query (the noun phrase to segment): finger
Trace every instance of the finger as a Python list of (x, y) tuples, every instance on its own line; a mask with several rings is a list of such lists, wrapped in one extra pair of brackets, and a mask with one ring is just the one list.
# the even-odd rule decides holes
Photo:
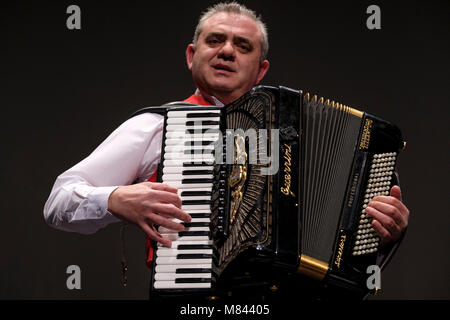
[(378, 201), (371, 201), (368, 206), (368, 208), (373, 208), (385, 215), (387, 215), (392, 218), (395, 222), (395, 223), (399, 225), (400, 228), (403, 228), (406, 222), (405, 222), (402, 214), (398, 208), (393, 205), (386, 203)]
[(390, 195), (393, 197), (399, 200), (400, 201), (402, 201), (402, 193), (400, 187), (397, 185), (395, 185), (391, 188)]
[(182, 203), (182, 201), (178, 194), (160, 190), (154, 190), (154, 191), (151, 198), (156, 199), (163, 203), (172, 204), (181, 209)]
[(177, 188), (173, 187), (163, 183), (152, 183), (151, 186), (151, 188), (157, 190), (166, 191), (168, 192), (177, 194), (178, 190)]
[(149, 225), (145, 223), (144, 222), (141, 226), (141, 227), (148, 237), (153, 240), (158, 242), (167, 247), (171, 247), (172, 241), (169, 239), (164, 237), (158, 232), (156, 230), (152, 225)]
[(379, 221), (375, 220), (372, 221), (372, 226), (373, 228), (380, 238), (381, 242), (381, 245), (383, 245), (391, 241), (392, 241), (392, 236), (389, 231), (385, 228), (383, 226)]
[(165, 228), (176, 231), (181, 231), (185, 230), (185, 226), (181, 224), (170, 220), (160, 215), (156, 214), (151, 214), (147, 219), (152, 223)]
[(181, 209), (177, 207), (172, 204), (159, 203), (154, 205), (154, 209), (156, 213), (174, 218), (176, 218), (185, 222), (191, 222), (191, 216)]
[(374, 197), (369, 205), (370, 206), (373, 201), (376, 201), (384, 203), (389, 204), (397, 208), (404, 217), (405, 220), (407, 220), (409, 216), (409, 211), (407, 207), (398, 199), (392, 196), (376, 196), (378, 197)]
[(394, 219), (387, 215), (372, 207), (367, 206), (369, 207), (366, 208), (366, 213), (374, 219), (378, 221), (391, 235), (392, 237), (396, 239), (399, 237), (400, 233), (400, 228), (397, 224)]

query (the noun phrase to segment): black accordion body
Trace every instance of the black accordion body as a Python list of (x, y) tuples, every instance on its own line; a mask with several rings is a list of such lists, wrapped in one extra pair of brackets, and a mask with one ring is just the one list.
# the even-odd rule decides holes
[(159, 227), (159, 232), (172, 240), (172, 249), (155, 244), (150, 295), (190, 294), (196, 292), (214, 294), (222, 279), (237, 261), (251, 261), (259, 269), (269, 268), (277, 273), (299, 274), (349, 290), (366, 291), (367, 267), (376, 264), (379, 239), (371, 226), (371, 218), (364, 213), (369, 200), (378, 195), (388, 195), (393, 182), (397, 156), (404, 146), (400, 130), (392, 124), (374, 116), (343, 105), (284, 87), (259, 86), (225, 107), (177, 105), (151, 108), (150, 112), (160, 113), (165, 116), (161, 160), (158, 172), (158, 181), (177, 187), (182, 201), (182, 208), (193, 217), (185, 231), (176, 232)]

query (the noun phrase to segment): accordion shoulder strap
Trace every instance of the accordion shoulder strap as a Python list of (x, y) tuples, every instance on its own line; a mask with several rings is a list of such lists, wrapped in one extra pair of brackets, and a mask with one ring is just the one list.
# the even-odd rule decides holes
[(155, 113), (164, 115), (166, 111), (167, 107), (178, 105), (176, 106), (194, 106), (195, 104), (187, 102), (181, 101), (173, 101), (175, 102), (170, 102), (160, 106), (152, 106), (146, 107), (139, 109), (133, 113), (131, 114), (130, 118), (131, 118), (140, 114), (149, 112), (150, 113)]

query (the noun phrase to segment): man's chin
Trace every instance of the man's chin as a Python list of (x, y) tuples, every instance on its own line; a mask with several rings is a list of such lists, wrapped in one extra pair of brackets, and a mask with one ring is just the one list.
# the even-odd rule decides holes
[(202, 86), (206, 94), (210, 95), (215, 97), (224, 103), (225, 102), (221, 100), (232, 101), (240, 97), (244, 93), (234, 80), (233, 82), (227, 80), (223, 78), (219, 79), (216, 78), (211, 81), (204, 83), (206, 85)]
[(211, 95), (218, 99), (221, 102), (226, 105), (236, 100), (242, 96), (245, 92), (241, 90), (235, 89), (231, 90), (228, 88), (215, 88), (212, 94)]
[(210, 91), (216, 93), (227, 94), (232, 93), (235, 89), (235, 87), (226, 82), (222, 81), (216, 81), (212, 83), (209, 86)]

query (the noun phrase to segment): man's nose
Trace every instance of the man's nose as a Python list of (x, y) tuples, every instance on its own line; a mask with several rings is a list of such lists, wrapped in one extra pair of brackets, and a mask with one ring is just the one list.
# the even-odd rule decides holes
[(230, 41), (226, 41), (221, 48), (218, 54), (218, 57), (223, 59), (227, 61), (234, 61), (235, 55), (235, 49), (233, 45)]

